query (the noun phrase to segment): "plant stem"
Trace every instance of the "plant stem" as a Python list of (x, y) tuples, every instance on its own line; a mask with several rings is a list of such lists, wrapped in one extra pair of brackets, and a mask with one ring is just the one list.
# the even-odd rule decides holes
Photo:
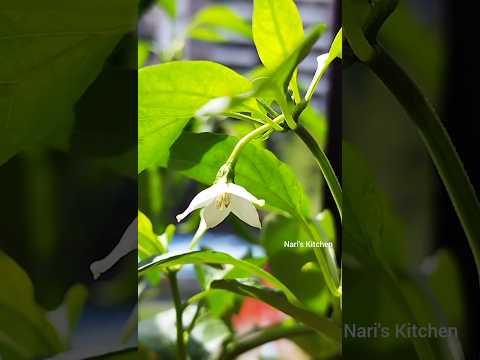
[(169, 272), (168, 275), (176, 312), (176, 321), (177, 343), (177, 360), (186, 360), (186, 350), (184, 341), (183, 318), (183, 312), (184, 308), (181, 302), (180, 294), (178, 286), (177, 277), (177, 272)]
[[(339, 271), (336, 264), (335, 259), (328, 253), (329, 249), (325, 247), (320, 248), (314, 247), (314, 253), (317, 259), (327, 287), (334, 298), (341, 297), (342, 293), (341, 291)], [(312, 226), (303, 218), (301, 218), (300, 221), (308, 235), (314, 242), (318, 242), (322, 241), (318, 232), (316, 228)]]
[(302, 140), (307, 146), (315, 157), (324, 177), (332, 195), (336, 204), (341, 220), (342, 218), (342, 190), (340, 184), (330, 163), (326, 155), (312, 136), (303, 126), (299, 125), (295, 131), (295, 132)]
[[(240, 139), (235, 146), (225, 164), (232, 164), (233, 168), (241, 152), (246, 145), (251, 141), (264, 133), (274, 127), (270, 124), (265, 124), (252, 131)], [(274, 124), (281, 124), (285, 119), (284, 113), (275, 118), (272, 122)]]
[(405, 109), (417, 127), (445, 186), (466, 234), (475, 260), (478, 274), (480, 275), (480, 205), (474, 189), (451, 140), (439, 117), (432, 106), (414, 82), (398, 64), (382, 48), (376, 47), (377, 54), (373, 60), (367, 64), (393, 94)]
[(259, 123), (263, 124), (263, 122), (255, 118), (254, 117), (239, 113), (231, 112), (227, 112), (222, 115), (232, 118), (239, 120), (250, 121), (255, 123)]
[(315, 334), (315, 331), (302, 325), (287, 326), (283, 325), (276, 325), (247, 335), (238, 341), (227, 344), (219, 359), (226, 360), (231, 360), (236, 359), (239, 355), (264, 344), (284, 338), (289, 338), (308, 335)]

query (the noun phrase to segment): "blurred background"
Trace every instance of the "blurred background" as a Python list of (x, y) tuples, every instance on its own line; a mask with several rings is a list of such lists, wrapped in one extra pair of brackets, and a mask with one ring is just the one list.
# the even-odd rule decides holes
[[(109, 254), (137, 213), (136, 149), (137, 143), (136, 1), (126, 0), (100, 4), (89, 1), (69, 5), (54, 1), (39, 6), (35, 2), (19, 4), (1, 3), (0, 12), (0, 274), (0, 359), (44, 358), (54, 352), (75, 349), (84, 351), (75, 355), (62, 354), (62, 358), (84, 358), (106, 348), (120, 346), (124, 329), (137, 301), (136, 254), (132, 253), (95, 282), (89, 265)], [(41, 343), (39, 334), (49, 334), (46, 317), (56, 325), (49, 345)]]
[[(401, 237), (388, 239), (405, 271), (419, 276), (420, 286), (440, 296), (439, 306), (443, 307), (442, 323), (458, 327), (466, 359), (477, 358), (479, 353), (475, 324), (479, 316), (478, 308), (479, 296), (478, 280), (472, 256), (465, 236), (451, 204), (415, 127), (401, 107), (378, 79), (365, 67), (354, 65), (343, 71), (343, 137), (362, 154), (401, 226)], [(474, 21), (466, 8), (454, 1), (413, 1), (403, 0), (384, 26), (379, 38), (382, 45), (407, 71), (433, 103), (450, 134), (478, 194), (480, 169), (475, 153), (480, 136), (475, 107), (474, 61), (469, 45), (475, 36), (470, 30)], [(345, 261), (344, 280), (345, 308), (344, 321), (349, 324), (357, 319), (363, 323), (392, 323), (401, 317), (386, 290), (377, 280), (365, 282), (367, 274), (359, 275), (358, 269)], [(371, 358), (415, 358), (413, 347), (406, 341), (388, 341), (348, 340), (344, 343), (345, 356), (367, 354)]]

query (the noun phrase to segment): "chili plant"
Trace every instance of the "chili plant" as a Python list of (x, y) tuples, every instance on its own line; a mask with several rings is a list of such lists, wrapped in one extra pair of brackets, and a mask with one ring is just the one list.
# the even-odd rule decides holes
[[(205, 40), (223, 41), (214, 30), (218, 27), (252, 37), (263, 66), (246, 76), (216, 62), (179, 60), (184, 43), (176, 41), (173, 51), (163, 52), (164, 63), (139, 69), (138, 122), (139, 126), (138, 163), (141, 196), (146, 196), (150, 218), (143, 211), (138, 214), (139, 286), (140, 318), (149, 291), (158, 286), (160, 278), (168, 279), (174, 309), (156, 313), (155, 322), (164, 324), (152, 333), (153, 323), (139, 327), (139, 340), (144, 350), (162, 354), (162, 331), (175, 329), (175, 359), (200, 358), (230, 359), (268, 342), (283, 338), (295, 340), (305, 351), (317, 353), (315, 344), (321, 341), (326, 354), (341, 354), (342, 285), (333, 242), (334, 221), (342, 221), (342, 190), (316, 131), (323, 123), (303, 120), (313, 111), (312, 98), (318, 84), (331, 64), (342, 57), (342, 31), (337, 32), (327, 53), (317, 58), (317, 69), (309, 85), (303, 88), (298, 79), (298, 67), (327, 28), (320, 22), (305, 31), (299, 11), (292, 0), (255, 0), (251, 29), (224, 8), (204, 9), (181, 38), (201, 35)], [(304, 149), (312, 155), (335, 202), (334, 217), (325, 209), (319, 213), (314, 212), (302, 182), (288, 165), (280, 160), (266, 144), (280, 133), (291, 133), (304, 143)], [(202, 237), (232, 215), (260, 232), (245, 231), (254, 243), (263, 243), (267, 254), (265, 259), (256, 257), (236, 258), (227, 253), (202, 247)], [(172, 253), (170, 242), (175, 235), (175, 220), (162, 213), (166, 202), (173, 202), (176, 210), (182, 194), (170, 192), (163, 200), (158, 189), (169, 178), (193, 180), (206, 187), (191, 198), (189, 204), (175, 219), (189, 229), (198, 224), (187, 250)], [(236, 302), (247, 304), (250, 298), (282, 312), (282, 321), (240, 335), (231, 324)], [(187, 298), (183, 297), (178, 274), (189, 264), (195, 265), (200, 291)], [(280, 265), (274, 258), (281, 255), (281, 248), (297, 241), (306, 242), (309, 251), (286, 248), (288, 256), (282, 255), (290, 274), (277, 270)], [(207, 323), (222, 331), (206, 340), (199, 329)], [(244, 124), (240, 136), (231, 136), (234, 124)], [(210, 126), (224, 129), (224, 134), (204, 130)], [(212, 16), (218, 11), (229, 16), (232, 21)], [(162, 225), (160, 217), (169, 220)]]

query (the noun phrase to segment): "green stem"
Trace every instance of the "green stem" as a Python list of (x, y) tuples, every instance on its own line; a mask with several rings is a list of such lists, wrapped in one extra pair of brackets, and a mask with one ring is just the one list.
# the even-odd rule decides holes
[(340, 184), (330, 163), (326, 155), (315, 140), (307, 130), (303, 126), (299, 125), (295, 131), (295, 132), (302, 140), (307, 146), (314, 156), (319, 166), (328, 186), (336, 204), (341, 220), (342, 218), (342, 190)]
[(315, 334), (315, 331), (302, 325), (287, 326), (283, 325), (275, 325), (260, 331), (257, 331), (251, 334), (244, 336), (241, 340), (227, 344), (219, 359), (226, 360), (231, 360), (235, 359), (240, 355), (261, 345), (284, 338), (290, 338)]
[(185, 331), (187, 337), (190, 335), (193, 330), (198, 319), (200, 315), (203, 304), (202, 302), (199, 302), (196, 307), (194, 316), (193, 317), (189, 325)]
[[(330, 255), (329, 248), (323, 247), (319, 248), (315, 247), (313, 250), (318, 262), (328, 289), (335, 299), (336, 298), (341, 297), (342, 293), (340, 284), (340, 280), (339, 271), (334, 258)], [(310, 225), (305, 219), (301, 218), (300, 221), (310, 238), (315, 242), (322, 242), (320, 235), (315, 227)]]
[(475, 260), (478, 274), (480, 275), (480, 205), (474, 189), (450, 138), (434, 109), (415, 83), (397, 63), (381, 48), (377, 47), (377, 55), (368, 65), (394, 95), (407, 112), (417, 127), (445, 186), (466, 234)]
[[(252, 131), (240, 139), (235, 146), (225, 164), (231, 164), (233, 168), (241, 152), (246, 145), (251, 141), (264, 133), (274, 127), (270, 124), (265, 124)], [(285, 116), (282, 114), (275, 118), (272, 122), (274, 124), (281, 124), (285, 120)]]
[(263, 124), (263, 122), (258, 119), (254, 118), (254, 117), (239, 113), (226, 112), (226, 113), (222, 114), (224, 115), (231, 118), (239, 120), (255, 122), (255, 123), (259, 123)]
[(183, 312), (184, 308), (181, 302), (180, 294), (178, 286), (177, 277), (177, 272), (169, 272), (168, 275), (176, 312), (176, 321), (177, 343), (177, 360), (186, 360), (187, 358), (186, 349), (184, 340), (183, 319)]

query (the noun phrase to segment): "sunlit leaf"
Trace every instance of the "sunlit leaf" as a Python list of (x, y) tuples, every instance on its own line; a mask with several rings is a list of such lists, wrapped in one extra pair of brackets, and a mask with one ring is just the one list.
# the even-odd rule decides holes
[(191, 38), (209, 41), (226, 41), (228, 33), (236, 34), (248, 38), (252, 38), (252, 33), (250, 24), (231, 9), (229, 7), (221, 5), (213, 5), (201, 9), (194, 17), (189, 28), (188, 33)]
[[(281, 210), (294, 216), (301, 214), (305, 216), (309, 215), (309, 202), (303, 188), (289, 167), (284, 163), (277, 159), (273, 153), (266, 149), (249, 143), (242, 152), (235, 169), (235, 182), (247, 189), (257, 197), (265, 200), (267, 207)], [(198, 134), (184, 133), (173, 146), (168, 167), (207, 185), (212, 185), (218, 170), (226, 160), (238, 140), (232, 137), (207, 133)]]
[(182, 61), (141, 68), (139, 72), (138, 87), (138, 149), (139, 153), (138, 166), (138, 173), (154, 165), (165, 165), (168, 158), (170, 146), (172, 145), (195, 112), (211, 100), (219, 97), (239, 95), (252, 89), (250, 81), (232, 70), (222, 65), (205, 61)]
[(297, 301), (295, 295), (281, 282), (272, 275), (261, 268), (253, 264), (243, 260), (237, 259), (225, 253), (207, 250), (203, 251), (193, 251), (177, 255), (172, 255), (168, 254), (151, 258), (141, 262), (138, 268), (139, 273), (142, 273), (152, 268), (154, 268), (165, 271), (170, 267), (173, 267), (177, 265), (194, 264), (203, 264), (207, 263), (218, 264), (229, 264), (234, 266), (240, 270), (252, 276), (256, 276), (269, 282), (271, 285), (284, 292), (287, 297), (292, 301)]
[(253, 23), (253, 38), (260, 58), (263, 64), (268, 68), (274, 69), (293, 52), (302, 41), (304, 36), (302, 19), (294, 1), (292, 0), (254, 0)]

